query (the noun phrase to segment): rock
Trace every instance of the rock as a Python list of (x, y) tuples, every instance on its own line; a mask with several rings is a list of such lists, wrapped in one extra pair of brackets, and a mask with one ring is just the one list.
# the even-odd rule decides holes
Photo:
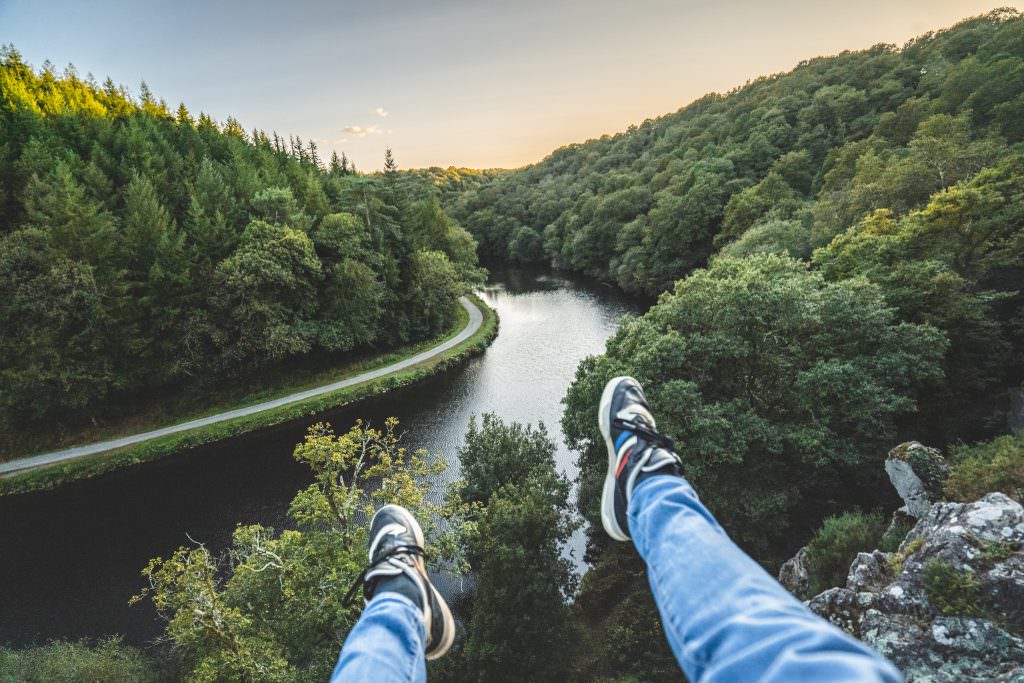
[(885, 462), (885, 469), (893, 485), (904, 502), (907, 513), (913, 517), (920, 518), (927, 514), (932, 502), (940, 498), (942, 494), (942, 485), (949, 473), (949, 469), (939, 451), (914, 441), (901, 444), (890, 451)]
[[(889, 657), (906, 675), (909, 683), (969, 681), (1024, 681), (1024, 622), (1024, 507), (1001, 493), (992, 493), (973, 503), (935, 503), (913, 528), (896, 553), (860, 553), (852, 563), (845, 587), (828, 590), (807, 602), (810, 608)], [(927, 577), (934, 563), (945, 563), (959, 577), (967, 577), (974, 606), (969, 614), (948, 614), (952, 592), (963, 589), (961, 584), (938, 585)], [(945, 614), (932, 599), (945, 599)]]
[(778, 577), (779, 582), (790, 592), (799, 597), (805, 597), (809, 590), (809, 573), (806, 566), (807, 547), (802, 547), (793, 558), (789, 559), (781, 566)]

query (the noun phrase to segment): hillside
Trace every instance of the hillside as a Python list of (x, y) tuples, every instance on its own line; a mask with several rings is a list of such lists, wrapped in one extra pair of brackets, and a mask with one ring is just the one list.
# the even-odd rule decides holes
[[(1024, 350), (1024, 15), (1000, 10), (908, 42), (815, 59), (614, 135), (559, 149), (538, 164), (508, 172), (448, 168), (359, 176), (339, 160), (323, 169), (314, 147), (168, 110), (144, 90), (141, 101), (68, 73), (31, 72), (11, 49), (4, 53), (3, 186), (10, 189), (0, 215), (0, 320), (17, 322), (0, 334), (3, 403), (17, 421), (80, 414), (206, 375), (220, 377), (307, 354), (354, 351), (389, 339), (418, 340), (443, 324), (444, 306), (478, 276), (475, 256), (570, 269), (659, 300), (640, 316), (622, 318), (602, 353), (583, 359), (565, 393), (561, 432), (578, 458), (578, 479), (570, 483), (556, 459), (557, 444), (547, 431), (490, 414), (471, 420), (458, 453), (459, 474), (443, 498), (425, 484), (445, 469), (439, 457), (405, 448), (399, 423), (312, 426), (292, 455), (309, 468), (313, 484), (295, 493), (284, 529), (240, 524), (222, 552), (197, 542), (150, 561), (142, 594), (167, 620), (155, 665), (114, 641), (0, 651), (0, 673), (81, 661), (107, 673), (126, 660), (151, 680), (324, 680), (362, 607), (341, 599), (365, 560), (366, 518), (384, 502), (402, 503), (424, 520), (433, 567), (467, 579), (458, 641), (450, 655), (430, 665), (432, 681), (679, 681), (651, 593), (647, 567), (630, 543), (612, 543), (602, 529), (598, 503), (609, 457), (594, 414), (607, 380), (627, 373), (641, 380), (661, 432), (674, 438), (686, 476), (733, 541), (773, 574), (784, 563), (789, 588), (907, 669), (913, 680), (1017, 679), (1022, 671), (1024, 434), (1019, 433)], [(586, 521), (586, 571), (579, 577), (564, 548)]]
[(457, 296), (479, 278), (473, 239), (444, 216), (427, 185), (393, 173), (362, 175), (336, 156), (325, 164), (314, 143), (255, 130), (247, 134), (232, 117), (221, 125), (203, 113), (194, 118), (183, 104), (173, 113), (143, 85), (137, 98), (109, 80), (101, 85), (69, 68), (59, 74), (49, 63), (36, 72), (10, 47), (0, 55), (0, 342), (0, 452), (25, 449), (29, 433), (59, 434), (117, 419), (150, 402), (190, 392), (201, 396), (223, 381), (288, 364), (293, 372), (307, 362), (342, 364), (375, 349), (387, 349), (432, 338), (454, 324)]

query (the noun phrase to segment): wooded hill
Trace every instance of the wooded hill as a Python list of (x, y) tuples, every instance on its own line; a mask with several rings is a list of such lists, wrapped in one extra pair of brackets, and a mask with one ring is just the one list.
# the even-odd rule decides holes
[(255, 130), (248, 134), (233, 117), (221, 124), (202, 113), (196, 118), (181, 104), (174, 113), (144, 85), (137, 97), (108, 80), (101, 85), (69, 68), (60, 73), (49, 64), (35, 72), (12, 46), (0, 52), (0, 322), (0, 422), (13, 427), (62, 426), (120, 411), (138, 399), (188, 386), (211, 386), (229, 376), (317, 352), (341, 359), (347, 354), (431, 338), (452, 324), (456, 297), (479, 278), (474, 239), (443, 214), (429, 185), (396, 173), (393, 159), (386, 173), (359, 175), (344, 157), (323, 161), (315, 143)]

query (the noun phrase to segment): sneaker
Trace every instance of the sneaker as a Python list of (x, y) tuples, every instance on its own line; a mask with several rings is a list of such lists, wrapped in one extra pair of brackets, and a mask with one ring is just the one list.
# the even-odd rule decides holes
[(627, 513), (630, 496), (639, 478), (655, 472), (663, 472), (682, 475), (682, 465), (671, 440), (656, 431), (656, 424), (640, 384), (632, 377), (617, 377), (607, 383), (602, 395), (599, 408), (599, 427), (607, 445), (609, 466), (603, 489), (601, 504), (601, 516), (604, 529), (614, 540), (625, 541), (630, 539)]
[(450, 610), (443, 598), (429, 580), (424, 563), (424, 537), (421, 527), (409, 511), (402, 506), (391, 504), (378, 510), (370, 523), (369, 565), (363, 576), (364, 595), (368, 601), (377, 593), (394, 592), (405, 596), (421, 609), (426, 633), (425, 654), (427, 660), (433, 660), (445, 655), (455, 639), (455, 624)]

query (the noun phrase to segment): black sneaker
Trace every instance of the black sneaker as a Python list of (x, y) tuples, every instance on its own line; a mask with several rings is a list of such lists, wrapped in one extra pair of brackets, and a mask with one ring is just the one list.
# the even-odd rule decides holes
[(632, 377), (617, 377), (607, 383), (602, 395), (599, 408), (599, 428), (607, 444), (609, 467), (603, 489), (601, 504), (601, 519), (606, 532), (615, 540), (626, 541), (630, 539), (627, 514), (629, 499), (640, 475), (661, 471), (678, 475), (682, 473), (681, 462), (670, 439), (656, 432), (656, 424), (640, 384)]
[[(369, 565), (362, 578), (366, 600), (381, 592), (395, 592), (407, 597), (422, 610), (426, 633), (425, 654), (429, 661), (444, 655), (452, 645), (456, 632), (453, 617), (445, 601), (429, 580), (424, 565), (424, 537), (421, 527), (411, 513), (402, 506), (390, 504), (378, 510), (370, 523)], [(358, 580), (345, 601), (350, 601), (359, 585)]]

